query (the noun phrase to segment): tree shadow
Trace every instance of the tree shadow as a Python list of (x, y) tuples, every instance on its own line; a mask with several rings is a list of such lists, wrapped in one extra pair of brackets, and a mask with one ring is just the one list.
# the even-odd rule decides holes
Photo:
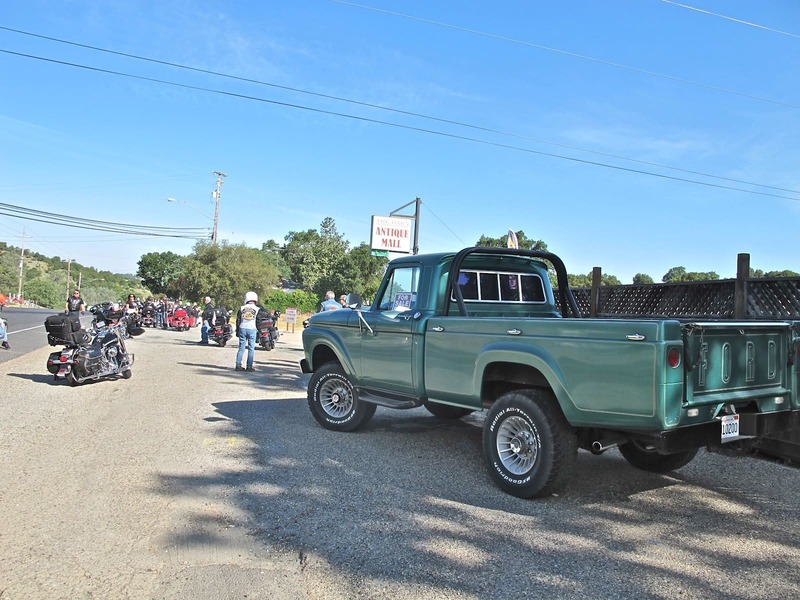
[[(244, 467), (195, 477), (164, 476), (156, 489), (163, 493), (214, 497), (221, 485), (228, 489), (225, 495), (245, 516), (237, 523), (266, 549), (294, 552), (298, 559), (315, 552), (346, 579), (366, 585), (373, 580), (376, 594), (396, 584), (487, 598), (518, 593), (532, 597), (664, 597), (662, 587), (686, 590), (691, 597), (730, 598), (727, 574), (762, 579), (764, 570), (781, 576), (769, 589), (790, 591), (798, 582), (800, 563), (795, 534), (800, 524), (800, 510), (777, 505), (769, 492), (752, 494), (759, 486), (758, 470), (743, 468), (736, 485), (725, 487), (713, 470), (714, 457), (702, 456), (705, 465), (679, 474), (658, 475), (632, 469), (616, 451), (598, 457), (580, 451), (570, 485), (559, 494), (538, 500), (523, 500), (505, 494), (490, 482), (482, 457), (480, 417), (452, 421), (435, 418), (422, 409), (406, 411), (379, 410), (369, 425), (354, 433), (335, 433), (319, 427), (310, 415), (302, 393), (290, 399), (216, 402), (213, 425), (219, 437), (242, 436), (253, 444), (240, 455)], [(718, 535), (764, 540), (787, 551), (781, 556), (739, 550), (740, 546), (717, 543)], [(790, 485), (800, 493), (796, 479)]]

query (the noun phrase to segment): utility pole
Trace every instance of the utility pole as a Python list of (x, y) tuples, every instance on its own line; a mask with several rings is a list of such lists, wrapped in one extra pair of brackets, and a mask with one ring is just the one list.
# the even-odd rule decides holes
[(223, 184), (222, 178), (228, 176), (224, 173), (216, 170), (213, 174), (217, 175), (216, 188), (212, 193), (212, 195), (215, 200), (215, 208), (211, 241), (213, 246), (217, 244), (218, 219), (219, 215), (219, 207), (221, 192), (221, 188)]
[(71, 263), (73, 259), (69, 259), (61, 261), (67, 263), (66, 272), (66, 294), (68, 298), (70, 295), (70, 271)]
[(21, 251), (19, 267), (19, 273), (18, 288), (17, 297), (20, 298), (22, 297), (22, 286), (23, 274), (24, 252), (24, 245), (26, 237), (25, 232), (23, 227), (23, 232), (20, 238), (21, 242)]

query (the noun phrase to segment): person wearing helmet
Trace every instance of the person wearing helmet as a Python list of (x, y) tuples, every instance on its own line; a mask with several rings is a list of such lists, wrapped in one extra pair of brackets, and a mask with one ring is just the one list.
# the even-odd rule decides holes
[[(250, 291), (245, 294), (245, 303), (238, 310), (236, 321), (236, 335), (239, 340), (239, 345), (236, 360), (235, 370), (252, 372), (255, 371), (253, 365), (257, 333), (256, 318), (260, 309), (258, 305), (258, 296), (254, 291)], [(247, 358), (246, 367), (242, 366), (245, 348), (247, 348)]]

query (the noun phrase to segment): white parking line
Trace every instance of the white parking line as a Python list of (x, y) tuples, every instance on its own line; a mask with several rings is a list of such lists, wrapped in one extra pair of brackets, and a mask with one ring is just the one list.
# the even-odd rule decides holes
[(8, 331), (7, 333), (9, 336), (15, 334), (13, 333), (17, 333), (44, 327), (44, 325), (39, 325), (41, 326), (36, 326), (24, 329), (12, 331)]

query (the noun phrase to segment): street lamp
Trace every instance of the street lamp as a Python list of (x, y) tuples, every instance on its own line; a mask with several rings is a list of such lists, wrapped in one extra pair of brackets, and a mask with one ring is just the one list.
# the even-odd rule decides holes
[(208, 215), (194, 207), (193, 205), (185, 201), (169, 197), (168, 196), (167, 201), (171, 203), (179, 203), (185, 205), (199, 214), (210, 220), (214, 223), (214, 228), (212, 234), (212, 243), (216, 244), (216, 238), (217, 220)]

